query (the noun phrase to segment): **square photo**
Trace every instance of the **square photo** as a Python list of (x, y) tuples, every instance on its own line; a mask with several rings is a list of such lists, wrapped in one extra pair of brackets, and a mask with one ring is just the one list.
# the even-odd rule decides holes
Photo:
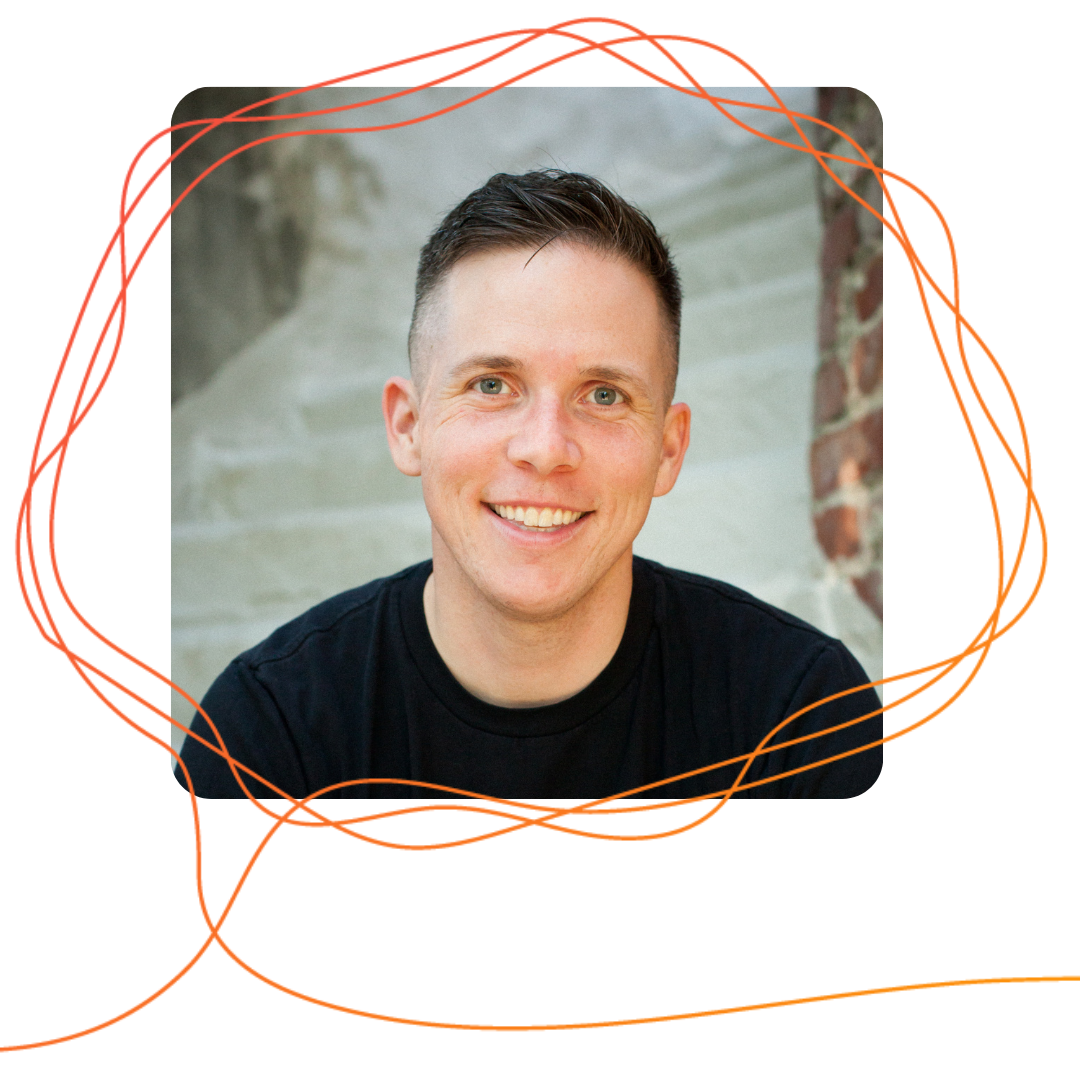
[[(174, 742), (200, 798), (600, 799), (851, 798), (870, 789), (882, 769), (880, 697), (869, 683), (882, 677), (882, 222), (827, 175), (765, 89), (709, 89), (749, 132), (700, 97), (662, 88), (526, 88), (401, 90), (329, 87), (255, 109), (264, 120), (224, 123), (184, 147), (201, 125), (174, 131), (173, 199), (187, 192), (172, 218), (173, 679), (203, 710), (173, 691)], [(853, 88), (778, 88), (786, 107), (848, 133), (880, 166), (883, 124), (874, 102)], [(177, 105), (173, 124), (214, 120), (285, 91), (214, 86), (193, 91)], [(880, 209), (880, 188), (870, 168), (836, 172), (867, 205)], [(816, 148), (851, 156), (841, 135), (804, 120)], [(215, 749), (220, 739), (243, 769), (236, 773)]]

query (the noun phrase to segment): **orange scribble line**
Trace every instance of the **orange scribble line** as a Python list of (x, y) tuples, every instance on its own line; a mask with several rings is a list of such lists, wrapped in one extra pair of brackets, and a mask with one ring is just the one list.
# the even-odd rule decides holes
[[(1046, 525), (1033, 488), (1030, 446), (1019, 402), (997, 358), (960, 312), (958, 253), (943, 212), (921, 188), (892, 171), (879, 167), (849, 135), (820, 119), (790, 110), (764, 78), (735, 53), (701, 39), (678, 35), (650, 35), (619, 19), (571, 19), (553, 26), (492, 34), (276, 95), (219, 118), (185, 122), (159, 131), (138, 150), (124, 178), (117, 226), (95, 270), (67, 342), (40, 420), (16, 528), (16, 560), (20, 589), (32, 620), (45, 641), (62, 652), (88, 687), (119, 719), (170, 753), (187, 778), (195, 844), (197, 897), (209, 936), (191, 959), (154, 993), (113, 1018), (76, 1032), (37, 1042), (0, 1047), (4, 1051), (42, 1047), (77, 1039), (119, 1022), (164, 994), (197, 963), (213, 942), (253, 977), (296, 998), (351, 1015), (417, 1026), (484, 1031), (546, 1031), (627, 1026), (722, 1015), (865, 996), (958, 986), (1080, 981), (1077, 975), (965, 979), (880, 987), (691, 1012), (637, 1018), (551, 1024), (509, 1025), (466, 1024), (383, 1015), (319, 999), (274, 981), (245, 962), (225, 943), (220, 931), (257, 861), (281, 826), (330, 827), (357, 840), (405, 851), (434, 850), (478, 842), (536, 826), (584, 838), (629, 841), (660, 839), (696, 828), (717, 813), (734, 793), (864, 751), (909, 733), (943, 712), (967, 689), (989, 654), (990, 647), (1026, 614), (1044, 582), (1047, 559)], [(577, 806), (558, 808), (416, 781), (367, 778), (340, 783), (298, 800), (289, 796), (230, 755), (213, 721), (183, 689), (99, 632), (79, 610), (65, 587), (56, 552), (56, 511), (60, 482), (71, 439), (98, 399), (112, 373), (124, 338), (129, 287), (147, 252), (174, 211), (196, 185), (227, 160), (261, 143), (323, 131), (339, 134), (381, 131), (412, 125), (461, 108), (547, 68), (593, 51), (601, 52), (665, 87), (707, 101), (728, 121), (766, 141), (813, 156), (826, 174), (888, 229), (907, 257), (936, 350), (979, 463), (993, 518), (997, 555), (996, 604), (968, 646), (949, 658), (833, 695), (786, 717), (747, 754)], [(250, 141), (211, 164), (169, 205), (129, 264), (126, 232), (136, 212), (168, 166), (192, 144), (223, 123), (267, 123), (311, 118), (357, 109), (406, 96), (474, 71), (548, 36), (566, 39), (578, 46), (442, 109), (390, 124), (276, 132)], [(111, 699), (99, 683), (106, 684), (221, 755), (252, 803), (273, 822), (244, 869), (220, 915), (215, 921), (204, 898), (200, 815), (187, 767), (167, 742), (148, 731)], [(33, 540), (33, 494), (48, 467), (56, 463), (48, 505), (48, 569), (65, 608), (85, 630), (115, 653), (179, 692), (208, 722), (217, 746), (198, 736), (69, 646), (47, 599)], [(790, 772), (743, 784), (747, 771), (759, 756), (827, 734), (908, 703), (958, 669), (969, 656), (975, 661), (958, 689), (925, 716), (882, 739)], [(253, 111), (316, 90), (505, 39), (515, 39), (483, 58), (423, 84), (345, 106), (263, 116)], [(1014, 552), (1007, 561), (999, 497), (961, 385), (954, 372), (930, 307), (931, 293), (951, 312), (964, 380), (1025, 489), (1023, 527)], [(409, 785), (479, 800), (475, 805), (422, 805), (337, 819), (310, 805), (313, 799), (332, 790), (368, 783)], [(42, 449), (57, 398), (92, 300), (114, 255), (119, 258), (119, 287), (87, 361), (63, 434), (46, 454)], [(431, 844), (401, 844), (349, 828), (404, 815), (439, 811), (494, 817), (510, 823), (473, 836)], [(788, 724), (811, 709), (848, 693), (931, 675), (882, 709), (809, 736), (773, 743)], [(754, 77), (776, 104), (751, 103), (710, 95), (663, 43), (697, 46), (725, 55)], [(952, 280), (947, 294), (919, 259), (886, 181), (899, 183), (931, 208), (948, 242)], [(692, 821), (676, 828), (632, 835), (609, 834), (558, 824), (563, 817), (647, 812), (715, 799), (719, 801)], [(735, 783), (710, 795), (623, 807), (609, 803), (739, 762), (743, 762)], [(977, 345), (1007, 393), (1023, 444), (1019, 456), (990, 410), (968, 361), (965, 336)], [(1015, 586), (1029, 541), (1033, 513), (1041, 550), (1037, 577), (1020, 607), (1002, 626), (1003, 608)], [(880, 184), (892, 221), (853, 192), (833, 171), (836, 164), (871, 170)], [(185, 128), (198, 129), (160, 164), (129, 201), (134, 170), (159, 139)], [(731, 108), (784, 115), (799, 139), (791, 142), (758, 130), (732, 113)], [(634, 43), (650, 45), (688, 85), (676, 82), (623, 55), (617, 48)], [(849, 157), (816, 148), (802, 127), (805, 122), (843, 138), (855, 156)], [(280, 815), (250, 794), (241, 772), (263, 784), (292, 805)], [(615, 27), (627, 33), (602, 42), (568, 29), (586, 24)], [(107, 362), (91, 393), (91, 379), (111, 331), (113, 339)]]

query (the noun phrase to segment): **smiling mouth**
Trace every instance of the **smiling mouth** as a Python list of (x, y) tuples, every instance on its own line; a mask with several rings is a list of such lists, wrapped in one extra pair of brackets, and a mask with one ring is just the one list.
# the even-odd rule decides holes
[(588, 512), (560, 508), (505, 505), (497, 504), (487, 504), (491, 510), (499, 516), (524, 528), (537, 531), (551, 531), (574, 522)]

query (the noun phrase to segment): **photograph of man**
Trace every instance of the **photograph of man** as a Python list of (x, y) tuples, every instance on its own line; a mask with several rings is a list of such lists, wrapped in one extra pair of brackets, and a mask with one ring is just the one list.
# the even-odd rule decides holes
[[(404, 778), (504, 798), (599, 798), (748, 754), (786, 716), (870, 680), (842, 642), (728, 584), (634, 556), (633, 545), (654, 500), (674, 487), (691, 437), (690, 407), (673, 401), (678, 366), (681, 289), (667, 246), (647, 216), (589, 175), (552, 169), (518, 175), (497, 174), (448, 213), (421, 252), (409, 344), (410, 378), (392, 377), (383, 390), (383, 410), (391, 455), (399, 471), (420, 478), (431, 525), (432, 559), (321, 602), (233, 660), (201, 701), (233, 756), (283, 792), (298, 798), (343, 781), (372, 778), (381, 782), (336, 789), (333, 798), (445, 798), (445, 793), (385, 781)], [(838, 757), (883, 737), (874, 689), (863, 689), (814, 708), (788, 725), (753, 764), (735, 798), (847, 798), (866, 792), (881, 771), (881, 747)], [(181, 753), (199, 797), (244, 797), (226, 762), (198, 739), (188, 737)], [(738, 762), (653, 788), (645, 797), (678, 798), (723, 793), (743, 765)], [(206, 720), (195, 717), (192, 732), (213, 744)], [(271, 788), (245, 778), (253, 795), (273, 798)]]

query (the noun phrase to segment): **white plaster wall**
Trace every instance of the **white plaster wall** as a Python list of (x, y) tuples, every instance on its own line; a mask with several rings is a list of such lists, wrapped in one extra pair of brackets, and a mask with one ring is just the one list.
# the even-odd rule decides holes
[[(641, 555), (735, 583), (844, 639), (875, 679), (881, 672), (881, 626), (846, 584), (832, 580), (813, 537), (807, 464), (816, 351), (817, 255), (820, 233), (811, 160), (740, 132), (703, 103), (664, 89), (509, 89), (445, 117), (391, 132), (310, 136), (277, 143), (276, 152), (313, 160), (316, 196), (314, 243), (298, 307), (223, 366), (208, 385), (178, 402), (173, 411), (173, 679), (198, 699), (230, 658), (318, 600), (430, 556), (429, 526), (417, 481), (397, 474), (386, 448), (378, 403), (383, 381), (408, 369), (405, 345), (418, 249), (446, 210), (495, 172), (555, 166), (594, 174), (644, 209), (670, 241), (686, 290), (678, 398), (692, 405), (692, 444), (674, 492), (656, 502), (634, 549)], [(439, 90), (335, 120), (338, 125), (395, 121), (463, 98), (466, 90)], [(793, 108), (813, 112), (812, 89), (783, 91)], [(342, 103), (344, 90), (312, 94), (318, 105)], [(174, 694), (174, 715), (186, 722), (192, 710)], [(763, 101), (748, 90), (729, 94)]]

